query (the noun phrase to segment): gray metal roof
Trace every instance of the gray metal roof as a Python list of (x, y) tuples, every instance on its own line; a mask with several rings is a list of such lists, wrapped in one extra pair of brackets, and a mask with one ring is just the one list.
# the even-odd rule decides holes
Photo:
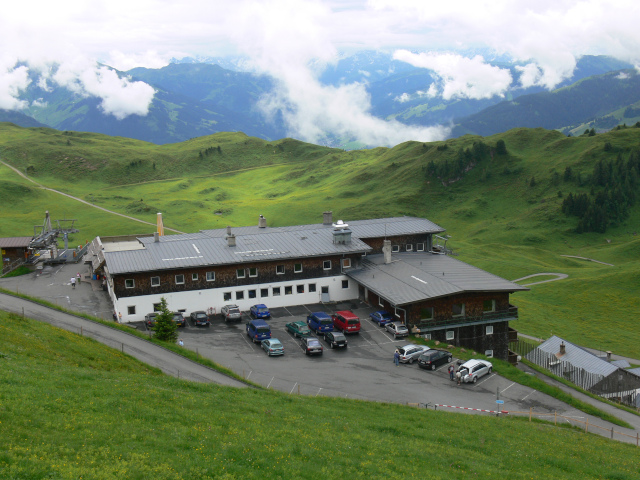
[[(352, 221), (344, 220), (357, 238), (366, 238), (405, 235), (425, 233), (440, 233), (446, 230), (427, 219), (415, 217), (404, 216), (402, 217), (393, 217), (377, 219), (361, 220)], [(332, 229), (332, 225), (316, 224), (305, 225), (259, 228), (258, 226), (238, 227), (232, 227), (232, 232), (236, 235), (255, 235), (262, 234), (266, 232), (285, 232)], [(226, 228), (221, 229), (209, 230), (203, 230), (200, 232), (213, 237), (225, 237), (227, 233)]]
[(28, 247), (33, 237), (29, 236), (30, 237), (25, 236), (21, 237), (6, 237), (0, 238), (0, 248), (24, 248)]
[(392, 254), (392, 263), (384, 264), (384, 255), (371, 255), (364, 258), (360, 270), (347, 271), (347, 275), (395, 305), (402, 305), (465, 292), (495, 291), (508, 292), (520, 291), (528, 289), (446, 255), (416, 252)]
[(244, 235), (239, 233), (237, 229), (233, 230), (236, 240), (236, 246), (230, 248), (224, 236), (210, 236), (203, 232), (199, 233), (164, 236), (159, 237), (159, 242), (155, 242), (153, 237), (140, 238), (139, 241), (144, 245), (144, 249), (104, 252), (105, 259), (111, 274), (174, 269), (182, 268), (267, 261), (278, 259), (285, 259), (368, 252), (372, 248), (353, 236), (350, 244), (333, 244), (333, 228), (325, 229), (298, 231), (262, 231), (260, 235)]
[(610, 362), (611, 364), (621, 368), (626, 369), (630, 367), (631, 366), (629, 362), (627, 360), (621, 359), (619, 360), (615, 360)]
[(560, 346), (564, 341), (566, 354), (558, 357), (558, 360), (569, 363), (577, 368), (581, 368), (591, 373), (608, 376), (620, 368), (610, 363), (583, 349), (583, 348), (556, 336), (552, 336), (536, 348), (551, 354), (558, 354), (560, 350)]

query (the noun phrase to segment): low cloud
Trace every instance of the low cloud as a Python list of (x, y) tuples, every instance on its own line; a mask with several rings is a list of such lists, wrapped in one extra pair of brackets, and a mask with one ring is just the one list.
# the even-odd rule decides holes
[(503, 95), (510, 85), (512, 80), (509, 70), (503, 69), (487, 64), (482, 56), (478, 55), (472, 58), (467, 58), (457, 54), (423, 53), (416, 54), (405, 50), (399, 50), (394, 53), (393, 58), (410, 64), (416, 67), (429, 69), (435, 73), (437, 85), (431, 84), (429, 91), (433, 93), (436, 87), (443, 99), (448, 100), (455, 98), (484, 99)]
[(27, 102), (19, 98), (20, 92), (26, 89), (30, 82), (27, 66), (16, 66), (16, 59), (4, 59), (0, 58), (0, 109), (13, 110), (19, 110), (27, 107)]

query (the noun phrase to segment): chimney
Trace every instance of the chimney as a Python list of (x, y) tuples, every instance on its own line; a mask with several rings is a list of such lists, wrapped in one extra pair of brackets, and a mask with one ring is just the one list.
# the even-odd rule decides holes
[(259, 216), (259, 220), (258, 227), (261, 228), (265, 228), (267, 227), (267, 223), (266, 218), (262, 215)]
[(154, 242), (157, 243), (159, 242), (159, 234), (156, 230), (156, 232), (154, 232)]
[(386, 239), (384, 241), (383, 239), (383, 244), (382, 251), (384, 255), (384, 263), (387, 264), (391, 263), (391, 241)]
[(560, 350), (559, 354), (561, 355), (565, 355), (566, 354), (566, 350), (564, 342), (562, 342), (560, 346)]
[(612, 352), (610, 351), (606, 351), (606, 357), (608, 362), (611, 362), (612, 358), (611, 359), (612, 355)]
[(227, 236), (231, 235), (231, 227), (229, 226), (227, 226)]
[(338, 222), (331, 225), (334, 227), (333, 236), (333, 244), (351, 244), (351, 230), (348, 228), (348, 224), (344, 223), (342, 220), (338, 220)]
[(229, 226), (227, 226), (227, 233), (226, 237), (228, 244), (229, 247), (235, 247), (236, 245), (236, 240), (235, 235), (231, 233), (231, 227)]
[(332, 211), (326, 211), (324, 212), (323, 213), (323, 225), (332, 225), (333, 221), (332, 220)]

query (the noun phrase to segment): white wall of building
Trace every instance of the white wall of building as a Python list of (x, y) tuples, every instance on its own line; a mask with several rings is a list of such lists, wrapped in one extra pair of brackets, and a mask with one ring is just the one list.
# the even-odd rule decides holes
[[(113, 292), (109, 290), (116, 311), (122, 314), (121, 322), (126, 323), (144, 320), (146, 314), (154, 311), (154, 305), (160, 302), (163, 296), (167, 301), (170, 311), (184, 311), (185, 316), (196, 310), (214, 309), (215, 313), (219, 313), (222, 306), (228, 304), (237, 304), (242, 311), (248, 311), (251, 306), (262, 302), (270, 308), (317, 303), (321, 301), (322, 287), (328, 287), (330, 301), (343, 301), (358, 298), (358, 286), (355, 281), (344, 275), (339, 276), (316, 278), (310, 279), (209, 289), (126, 297), (115, 299)], [(280, 288), (280, 295), (273, 296), (273, 288)], [(316, 292), (309, 292), (309, 284), (315, 284)], [(261, 296), (261, 289), (269, 289), (266, 297)], [(249, 298), (249, 293), (253, 289), (256, 293), (256, 298)], [(231, 293), (231, 300), (225, 300), (224, 293)], [(304, 293), (297, 293), (300, 285), (304, 286)], [(286, 287), (291, 287), (292, 294), (285, 294)], [(237, 299), (237, 292), (242, 292), (243, 299)], [(135, 307), (135, 314), (129, 314), (130, 307)], [(343, 281), (349, 282), (346, 289), (343, 285)]]

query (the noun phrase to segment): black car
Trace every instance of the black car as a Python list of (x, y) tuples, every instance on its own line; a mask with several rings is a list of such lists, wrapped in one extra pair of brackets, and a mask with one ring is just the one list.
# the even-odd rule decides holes
[(186, 321), (183, 316), (182, 313), (178, 312), (172, 312), (172, 318), (178, 327), (185, 327), (186, 323)]
[(201, 325), (209, 327), (210, 323), (208, 315), (203, 311), (195, 311), (190, 314), (190, 317), (195, 326), (199, 326)]
[(346, 337), (343, 333), (339, 332), (326, 332), (324, 336), (325, 341), (329, 344), (330, 348), (347, 348), (348, 344)]
[(306, 355), (315, 355), (313, 354), (322, 355), (323, 353), (323, 348), (318, 339), (314, 337), (303, 337), (301, 340), (301, 344), (304, 350)]
[(418, 364), (420, 368), (435, 370), (437, 366), (442, 365), (446, 363), (450, 363), (453, 359), (451, 352), (445, 351), (443, 350), (431, 349), (420, 355), (418, 360)]
[(150, 328), (154, 326), (155, 324), (156, 318), (158, 314), (157, 312), (152, 312), (154, 313), (149, 313), (145, 315), (145, 322), (146, 326)]

